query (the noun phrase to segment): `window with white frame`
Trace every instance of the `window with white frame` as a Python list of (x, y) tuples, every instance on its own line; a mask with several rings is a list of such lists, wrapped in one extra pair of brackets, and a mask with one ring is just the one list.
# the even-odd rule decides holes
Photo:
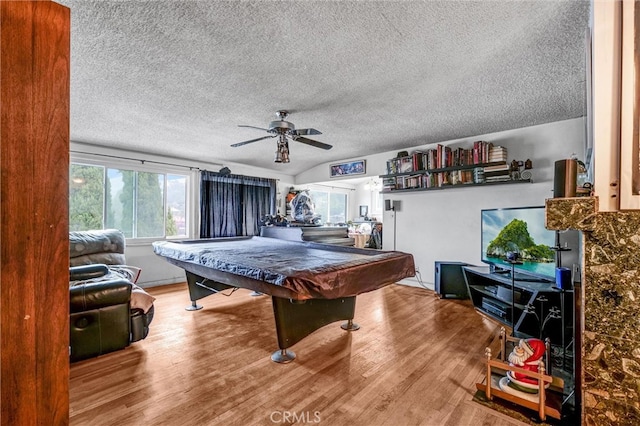
[(190, 176), (179, 172), (165, 172), (142, 166), (128, 166), (105, 164), (93, 164), (89, 162), (77, 162), (72, 160), (70, 167), (69, 210), (69, 223), (70, 231), (76, 231), (115, 228), (121, 230), (128, 239), (136, 239), (174, 237), (183, 237), (189, 234), (188, 192)]
[(328, 190), (322, 189), (313, 189), (308, 192), (315, 206), (315, 213), (320, 215), (323, 223), (338, 224), (347, 222), (348, 197), (346, 191), (332, 189)]

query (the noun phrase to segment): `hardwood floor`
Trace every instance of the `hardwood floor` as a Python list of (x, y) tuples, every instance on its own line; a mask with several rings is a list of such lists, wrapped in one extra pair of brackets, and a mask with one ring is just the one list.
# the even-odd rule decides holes
[(472, 401), (475, 384), (482, 376), (485, 347), (495, 341), (499, 326), (475, 313), (469, 301), (439, 300), (432, 291), (395, 284), (357, 297), (355, 321), (362, 326), (357, 332), (344, 332), (337, 322), (324, 327), (294, 346), (297, 357), (291, 364), (275, 364), (269, 356), (277, 347), (271, 302), (268, 296), (251, 297), (249, 291), (239, 290), (230, 297), (216, 295), (200, 300), (205, 309), (193, 312), (183, 310), (189, 303), (186, 283), (147, 289), (156, 297), (155, 316), (149, 336), (124, 350), (70, 365), (70, 417), (72, 425), (261, 425), (288, 424), (351, 425), (516, 425), (521, 423)]

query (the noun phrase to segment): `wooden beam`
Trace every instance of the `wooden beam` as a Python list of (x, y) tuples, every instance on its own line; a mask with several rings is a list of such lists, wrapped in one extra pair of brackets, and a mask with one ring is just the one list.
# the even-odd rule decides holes
[(70, 21), (69, 9), (53, 2), (29, 1), (0, 2), (0, 62), (2, 66), (0, 120), (1, 205), (0, 236), (0, 319), (1, 393), (0, 420), (2, 424), (30, 425), (41, 424), (67, 424), (69, 415), (68, 396), (69, 361), (68, 222), (69, 113)]

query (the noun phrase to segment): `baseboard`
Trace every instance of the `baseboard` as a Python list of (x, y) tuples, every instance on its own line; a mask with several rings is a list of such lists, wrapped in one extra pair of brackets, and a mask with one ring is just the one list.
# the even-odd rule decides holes
[(139, 287), (143, 288), (147, 288), (160, 286), (174, 284), (178, 283), (185, 282), (185, 278), (183, 277), (175, 277), (173, 278), (164, 280), (160, 280), (144, 282), (140, 282), (136, 283)]
[(435, 291), (435, 285), (432, 283), (420, 283), (418, 280), (414, 279), (404, 279), (398, 282), (397, 283), (397, 284), (414, 287)]

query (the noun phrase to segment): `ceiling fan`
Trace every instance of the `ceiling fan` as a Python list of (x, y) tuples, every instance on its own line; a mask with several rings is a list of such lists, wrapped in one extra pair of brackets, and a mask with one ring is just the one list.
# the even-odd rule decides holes
[(304, 137), (308, 135), (318, 135), (323, 133), (313, 128), (300, 129), (296, 129), (294, 124), (285, 120), (290, 113), (286, 110), (279, 110), (276, 114), (278, 120), (270, 122), (268, 129), (247, 125), (238, 125), (242, 127), (252, 128), (265, 131), (270, 135), (230, 145), (233, 147), (237, 147), (269, 138), (278, 137), (277, 149), (275, 159), (276, 163), (289, 163), (289, 151), (287, 138), (299, 142), (319, 148), (327, 150), (331, 149), (333, 145), (330, 145)]

